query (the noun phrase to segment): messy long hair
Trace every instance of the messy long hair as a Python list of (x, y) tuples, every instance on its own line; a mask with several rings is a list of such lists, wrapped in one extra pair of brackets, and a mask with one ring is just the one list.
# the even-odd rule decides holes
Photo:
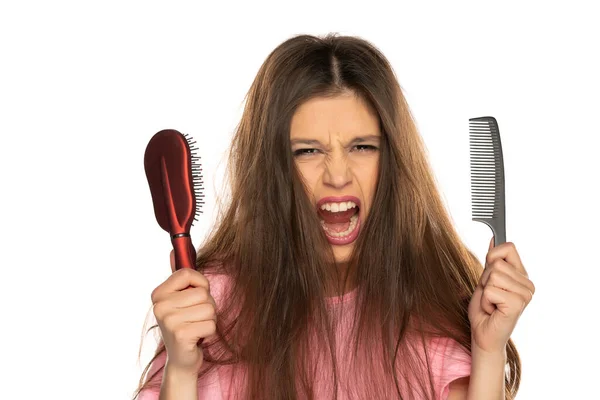
[[(331, 34), (321, 37), (300, 34), (285, 41), (267, 56), (246, 96), (243, 115), (233, 137), (228, 166), (231, 198), (222, 216), (198, 252), (197, 269), (206, 274), (224, 274), (231, 278), (232, 287), (218, 304), (217, 339), (203, 343), (205, 361), (198, 378), (219, 365), (245, 365), (244, 399), (284, 399), (313, 398), (315, 366), (310, 364), (317, 347), (324, 350), (330, 362), (334, 384), (331, 398), (336, 398), (337, 379), (335, 323), (325, 298), (333, 292), (343, 294), (344, 281), (350, 274), (357, 285), (351, 353), (359, 360), (356, 377), (366, 384), (370, 398), (388, 398), (391, 387), (393, 397), (408, 399), (407, 393), (420, 393), (420, 398), (434, 398), (433, 377), (426, 372), (429, 361), (413, 349), (414, 342), (439, 337), (454, 339), (470, 354), (472, 341), (467, 307), (483, 269), (478, 259), (461, 241), (444, 206), (425, 152), (425, 148), (391, 65), (377, 47), (358, 37)], [(382, 137), (376, 192), (368, 216), (361, 229), (345, 276), (339, 275), (315, 209), (294, 162), (290, 144), (290, 122), (299, 105), (314, 97), (332, 97), (348, 93), (355, 94), (378, 115)], [(520, 357), (511, 339), (507, 345), (506, 399), (513, 399), (519, 387), (521, 371)], [(148, 377), (151, 364), (166, 350), (160, 341), (155, 355), (143, 372), (138, 391), (149, 386), (161, 368)]]

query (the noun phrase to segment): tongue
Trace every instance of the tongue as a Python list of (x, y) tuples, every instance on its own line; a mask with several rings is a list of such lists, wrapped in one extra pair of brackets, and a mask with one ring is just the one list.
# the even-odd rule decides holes
[(350, 222), (350, 217), (358, 212), (358, 208), (353, 208), (343, 212), (332, 212), (324, 210), (320, 210), (319, 214), (321, 218), (325, 223), (328, 230), (335, 232), (341, 232), (345, 231), (349, 228)]
[(350, 225), (350, 221), (343, 223), (331, 223), (325, 222), (326, 227), (328, 231), (337, 233), (346, 231), (349, 227)]
[(319, 210), (319, 214), (321, 218), (327, 223), (333, 223), (331, 224), (350, 222), (350, 217), (358, 212), (358, 208), (353, 208), (346, 211), (340, 212), (332, 212), (325, 210)]

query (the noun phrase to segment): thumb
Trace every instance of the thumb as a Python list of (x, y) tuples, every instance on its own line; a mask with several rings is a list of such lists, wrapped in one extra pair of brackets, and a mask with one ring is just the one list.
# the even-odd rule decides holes
[(492, 237), (490, 242), (489, 249), (487, 250), (491, 250), (494, 246), (494, 237)]
[(170, 264), (172, 272), (175, 272), (175, 259), (174, 250), (171, 250), (170, 255)]

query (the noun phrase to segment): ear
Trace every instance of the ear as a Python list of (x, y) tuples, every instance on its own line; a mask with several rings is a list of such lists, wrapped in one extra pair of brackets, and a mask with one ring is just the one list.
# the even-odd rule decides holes
[(170, 255), (170, 264), (172, 272), (175, 272), (175, 259), (174, 250), (171, 250)]

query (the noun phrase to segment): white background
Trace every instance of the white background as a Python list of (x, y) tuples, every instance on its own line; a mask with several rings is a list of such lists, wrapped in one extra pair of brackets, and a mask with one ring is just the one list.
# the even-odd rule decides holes
[[(408, 4), (400, 2), (245, 2), (202, 5), (198, 2), (12, 2), (0, 5), (0, 202), (1, 245), (0, 292), (0, 397), (10, 399), (60, 398), (65, 399), (129, 399), (142, 368), (136, 361), (144, 322), (150, 307), (150, 291), (169, 275), (169, 238), (156, 222), (143, 166), (143, 154), (149, 138), (160, 129), (174, 128), (192, 135), (201, 144), (207, 199), (203, 216), (191, 232), (198, 247), (215, 215), (215, 191), (221, 188), (225, 152), (243, 106), (243, 98), (261, 63), (275, 46), (295, 34), (336, 32), (361, 36), (378, 46), (391, 61), (416, 119), (449, 210), (465, 242), (483, 260), (491, 234), (488, 227), (470, 220), (468, 118), (492, 114), (498, 119), (503, 142), (506, 178), (507, 240), (514, 242), (538, 290), (513, 334), (523, 361), (522, 387), (518, 399), (598, 398), (598, 275), (598, 166), (599, 54), (600, 25), (591, 4), (573, 2), (558, 4), (521, 2), (493, 4), (447, 2)], [(148, 334), (142, 353), (143, 366), (154, 349), (154, 337)]]

